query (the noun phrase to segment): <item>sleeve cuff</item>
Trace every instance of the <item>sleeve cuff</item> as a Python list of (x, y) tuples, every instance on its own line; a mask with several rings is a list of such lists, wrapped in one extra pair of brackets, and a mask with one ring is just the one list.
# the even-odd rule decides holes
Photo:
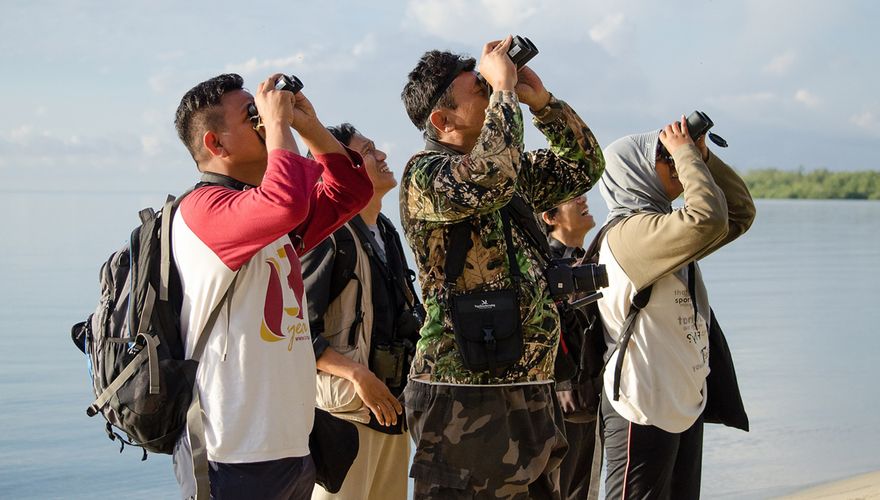
[(319, 359), (323, 353), (329, 346), (329, 342), (321, 335), (316, 335), (313, 340), (313, 347), (315, 359)]
[(518, 105), (519, 101), (514, 91), (495, 91), (491, 94), (489, 102), (490, 106), (496, 103)]
[(546, 124), (561, 118), (563, 105), (561, 101), (555, 98), (551, 92), (550, 99), (545, 107), (537, 111), (532, 112), (537, 121), (542, 124)]
[[(350, 162), (354, 168), (361, 168), (364, 164), (362, 156), (357, 152), (343, 145), (343, 147), (347, 156), (346, 160)], [(322, 154), (315, 155), (315, 160), (322, 164), (326, 164), (341, 157), (345, 159), (345, 155), (338, 153), (328, 153)]]

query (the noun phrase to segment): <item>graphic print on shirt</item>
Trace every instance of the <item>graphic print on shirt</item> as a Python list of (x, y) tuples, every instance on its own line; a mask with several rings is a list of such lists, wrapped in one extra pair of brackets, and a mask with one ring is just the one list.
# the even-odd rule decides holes
[[(283, 248), (279, 248), (277, 252), (278, 259), (271, 257), (265, 260), (269, 272), (260, 334), (262, 339), (267, 342), (276, 342), (288, 339), (288, 350), (292, 350), (294, 341), (310, 340), (307, 324), (304, 320), (302, 301), (304, 290), (302, 281), (296, 278), (300, 273), (300, 264), (291, 244), (285, 244)], [(283, 286), (280, 278), (283, 273), (283, 263), (286, 259), (289, 271), (286, 276), (287, 287)], [(290, 307), (285, 307), (285, 296), (292, 292), (294, 304)], [(284, 329), (285, 317), (296, 319)]]

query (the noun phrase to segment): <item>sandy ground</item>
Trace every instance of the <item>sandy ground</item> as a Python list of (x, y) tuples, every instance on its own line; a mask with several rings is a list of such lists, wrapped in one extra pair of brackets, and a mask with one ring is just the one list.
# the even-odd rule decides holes
[(837, 499), (856, 500), (880, 499), (880, 471), (878, 471), (815, 487), (787, 496), (780, 498), (791, 500), (839, 500)]

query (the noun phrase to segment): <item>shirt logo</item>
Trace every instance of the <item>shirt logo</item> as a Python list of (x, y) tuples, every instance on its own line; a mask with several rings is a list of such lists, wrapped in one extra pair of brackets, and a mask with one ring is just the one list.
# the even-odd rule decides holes
[[(276, 342), (288, 339), (288, 351), (292, 350), (294, 341), (310, 338), (308, 334), (308, 326), (303, 320), (302, 300), (304, 289), (300, 274), (300, 265), (299, 260), (290, 243), (277, 251), (278, 259), (271, 257), (264, 262), (269, 267), (269, 276), (264, 304), (263, 317), (260, 332), (262, 340), (269, 342)], [(286, 259), (290, 271), (287, 275), (287, 287), (282, 286), (281, 277), (283, 273), (283, 263)], [(296, 318), (300, 321), (295, 321), (284, 329), (283, 325), (285, 317)], [(295, 303), (291, 307), (285, 307), (285, 295)]]

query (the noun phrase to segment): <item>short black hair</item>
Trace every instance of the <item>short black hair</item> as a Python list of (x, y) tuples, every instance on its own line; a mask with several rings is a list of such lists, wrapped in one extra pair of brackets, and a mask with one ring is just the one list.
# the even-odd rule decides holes
[(346, 146), (349, 146), (353, 136), (360, 132), (351, 124), (346, 122), (339, 125), (333, 126), (328, 126), (327, 129), (339, 142)]
[(476, 63), (475, 59), (444, 51), (431, 50), (427, 52), (422, 56), (414, 69), (409, 73), (408, 78), (401, 95), (407, 114), (417, 129), (425, 131), (430, 129), (428, 122), (431, 112), (438, 107), (456, 108), (456, 104), (452, 96), (451, 83), (461, 72), (474, 70)]
[(243, 79), (239, 74), (222, 74), (200, 83), (191, 89), (183, 96), (177, 109), (174, 122), (179, 137), (198, 164), (202, 151), (201, 139), (205, 131), (219, 128), (223, 126), (223, 114), (219, 106), (222, 97), (225, 93), (243, 89)]

